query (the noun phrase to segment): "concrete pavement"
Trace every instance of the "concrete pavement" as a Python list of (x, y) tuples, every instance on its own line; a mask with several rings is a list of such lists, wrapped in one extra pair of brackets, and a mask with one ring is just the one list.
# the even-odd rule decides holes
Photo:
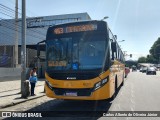
[(26, 98), (21, 98), (21, 94), (19, 94), (20, 90), (21, 85), (20, 87), (21, 81), (19, 80), (13, 79), (11, 80), (7, 79), (9, 80), (4, 81), (6, 80), (0, 80), (0, 109), (15, 105), (20, 103), (28, 101), (34, 99), (41, 97), (45, 95), (44, 92), (44, 79), (40, 79), (37, 83), (35, 88), (35, 92), (36, 96), (29, 96), (29, 97), (25, 99)]

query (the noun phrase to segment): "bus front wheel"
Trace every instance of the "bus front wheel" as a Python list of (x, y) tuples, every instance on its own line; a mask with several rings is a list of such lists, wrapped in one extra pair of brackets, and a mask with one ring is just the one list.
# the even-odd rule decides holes
[(117, 78), (116, 76), (114, 89), (114, 94), (112, 95), (111, 100), (114, 100), (117, 94)]

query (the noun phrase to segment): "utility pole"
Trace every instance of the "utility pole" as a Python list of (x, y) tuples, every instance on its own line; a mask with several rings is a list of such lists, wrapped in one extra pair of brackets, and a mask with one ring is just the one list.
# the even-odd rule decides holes
[(13, 65), (14, 63), (14, 67), (18, 67), (18, 0), (16, 0), (15, 3), (15, 42), (14, 53), (14, 57), (13, 60), (14, 58), (13, 62), (14, 61)]
[(125, 60), (126, 60), (127, 51), (123, 51)]
[(21, 51), (21, 91), (22, 97), (25, 93), (24, 86), (24, 82), (26, 79), (26, 0), (22, 0), (22, 36)]

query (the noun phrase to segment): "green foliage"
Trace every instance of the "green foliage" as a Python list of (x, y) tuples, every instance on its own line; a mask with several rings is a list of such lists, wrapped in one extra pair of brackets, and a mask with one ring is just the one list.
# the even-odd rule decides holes
[(150, 54), (154, 56), (155, 49), (157, 45), (160, 45), (160, 36), (154, 43), (151, 48), (149, 52), (150, 52)]
[(160, 36), (154, 43), (151, 48), (149, 52), (150, 52), (151, 56), (149, 59), (147, 56), (147, 61), (153, 61), (150, 63), (158, 63), (158, 62), (160, 55)]
[(157, 59), (156, 59), (151, 55), (147, 55), (147, 57), (141, 57), (138, 59), (138, 63), (151, 63), (156, 64), (158, 62)]
[(145, 57), (141, 57), (138, 59), (138, 63), (146, 63), (146, 59), (148, 58)]
[(155, 63), (153, 64), (157, 63), (157, 60), (151, 55), (147, 55), (146, 62), (149, 63)]
[(160, 54), (160, 44), (156, 45), (156, 46), (154, 50), (154, 54), (156, 58), (159, 58)]

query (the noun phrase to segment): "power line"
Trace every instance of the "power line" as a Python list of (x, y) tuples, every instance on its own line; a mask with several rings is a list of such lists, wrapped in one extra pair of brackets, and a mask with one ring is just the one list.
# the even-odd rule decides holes
[[(1, 23), (5, 23), (5, 25), (8, 25), (7, 20), (5, 20), (5, 19), (0, 17), (1, 22), (0, 20), (1, 24), (2, 27), (3, 24)], [(39, 34), (41, 36), (45, 36), (45, 34), (41, 32), (31, 29), (28, 31), (32, 31)], [(15, 28), (14, 23), (12, 24), (9, 24), (10, 27), (11, 26), (14, 30)], [(18, 25), (19, 28), (21, 28), (21, 25)], [(9, 20), (9, 23), (12, 21), (10, 20)], [(0, 13), (1, 13), (1, 12), (0, 11)], [(13, 21), (14, 21), (14, 20), (13, 19)]]
[[(30, 31), (32, 31), (39, 34), (39, 35), (44, 36), (45, 36), (45, 34), (41, 32), (36, 30), (30, 29)], [(7, 21), (6, 20), (2, 18), (0, 18), (0, 20), (5, 20), (3, 22), (3, 23)], [(21, 25), (18, 25), (19, 28), (21, 28)], [(13, 23), (12, 25), (14, 27), (15, 27)], [(1, 12), (0, 11), (0, 13), (1, 13)], [(9, 15), (8, 14), (8, 16), (9, 16)], [(0, 22), (1, 22), (2, 21), (0, 21)], [(2, 25), (2, 24), (1, 23), (1, 25)]]
[[(0, 3), (0, 7), (6, 9), (4, 10), (10, 11), (15, 13), (15, 10), (12, 9), (8, 7), (1, 4)], [(40, 35), (44, 35), (45, 37), (45, 34), (36, 30), (36, 31), (32, 29), (30, 30), (33, 31), (40, 34)], [(3, 12), (0, 12), (1, 13), (9, 17), (14, 18), (14, 17)], [(20, 14), (21, 16), (21, 13), (17, 13)], [(45, 30), (46, 30), (46, 29), (45, 28)]]
[[(16, 13), (14, 12), (16, 11), (4, 5), (0, 4), (0, 8), (1, 8), (10, 12)], [(18, 13), (21, 17), (21, 13), (18, 12)]]
[[(14, 24), (8, 25), (9, 24), (5, 21), (1, 21), (4, 20), (0, 18), (1, 22), (1, 26), (5, 27), (11, 30), (16, 31), (20, 33), (22, 31), (19, 30), (17, 31), (14, 26)], [(28, 33), (26, 34), (35, 38), (42, 39), (42, 37), (33, 35), (34, 34), (28, 34)], [(19, 25), (18, 27), (20, 27)]]

